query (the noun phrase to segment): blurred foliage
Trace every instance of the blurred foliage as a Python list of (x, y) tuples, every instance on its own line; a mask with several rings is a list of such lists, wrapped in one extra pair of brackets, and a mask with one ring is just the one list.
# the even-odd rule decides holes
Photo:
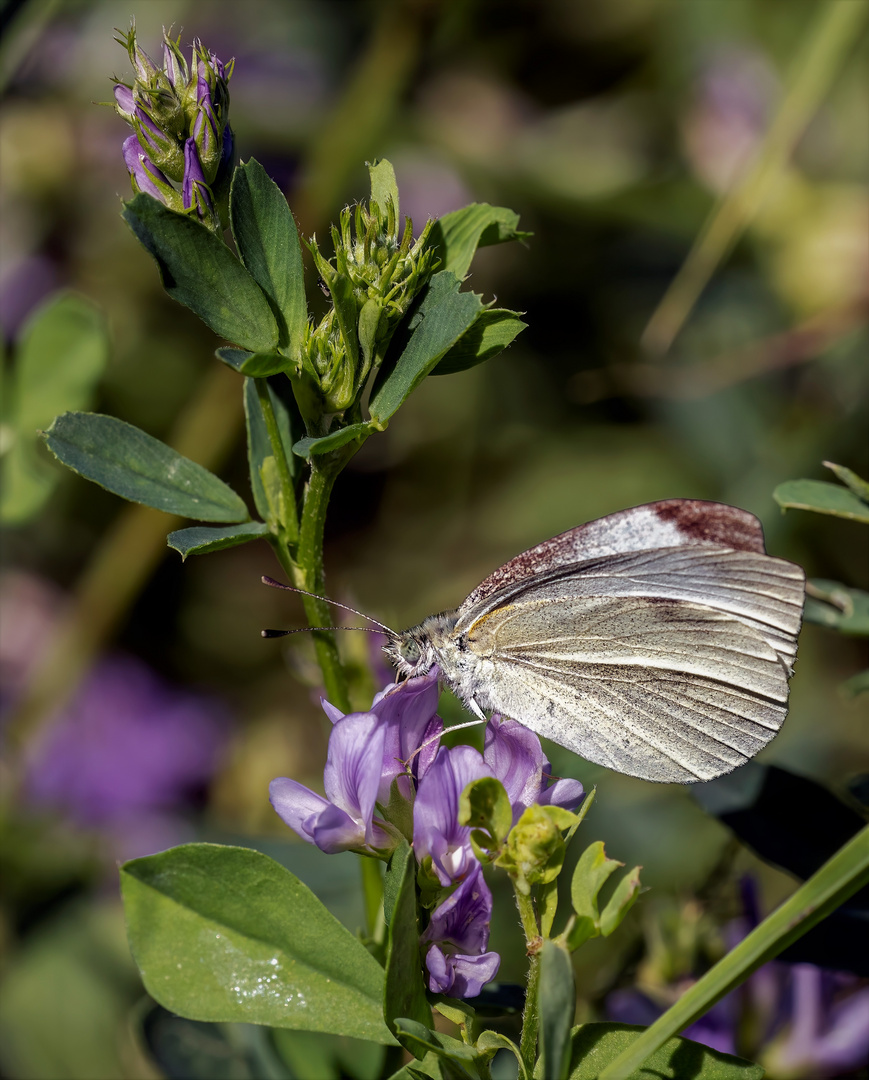
[[(387, 4), (314, 0), (152, 0), (132, 8), (115, 0), (5, 4), (0, 117), (0, 310), (7, 349), (4, 385), (23, 376), (21, 352), (11, 348), (37, 305), (67, 287), (89, 298), (104, 314), (113, 348), (94, 405), (163, 439), (216, 365), (213, 337), (163, 293), (152, 265), (118, 218), (129, 184), (119, 151), (126, 132), (116, 115), (91, 103), (110, 99), (110, 73), (125, 77), (111, 34), (134, 14), (146, 49), (172, 23), (236, 62), (231, 104), (241, 157), (256, 156), (285, 191), (303, 229), (324, 231), (343, 205), (367, 191), (364, 161), (386, 156), (394, 163), (404, 210), (418, 226), (473, 199), (516, 209), (531, 241), (480, 252), (470, 285), (487, 299), (521, 311), (528, 328), (504, 356), (446, 380), (428, 379), (381, 437), (368, 443), (338, 481), (327, 529), (328, 592), (398, 627), (457, 603), (494, 567), (543, 538), (625, 506), (675, 496), (732, 501), (762, 518), (770, 553), (799, 561), (811, 576), (869, 589), (865, 530), (833, 516), (779, 512), (771, 492), (791, 478), (825, 479), (825, 458), (867, 476), (869, 255), (867, 36), (855, 40), (818, 110), (736, 248), (715, 273), (666, 357), (642, 352), (642, 332), (717, 201), (744, 169), (780, 104), (787, 74), (819, 7), (816, 0), (621, 0), (576, 5), (568, 0), (406, 0)], [(266, 801), (267, 781), (278, 772), (316, 786), (329, 725), (319, 708), (311, 642), (262, 643), (259, 629), (302, 618), (290, 599), (258, 583), (276, 569), (264, 544), (187, 561), (168, 550), (121, 620), (114, 645), (139, 656), (169, 680), (216, 691), (236, 712), (235, 732), (208, 789), (189, 805), (188, 828), (198, 837), (266, 847), (316, 889), (327, 874), (336, 912), (354, 930), (352, 859), (314, 860), (289, 841)], [(142, 990), (124, 950), (115, 898), (113, 857), (135, 855), (83, 832), (65, 847), (65, 823), (40, 814), (35, 838), (11, 759), (1, 774), (17, 810), (4, 815), (4, 852), (15, 853), (3, 894), (0, 1071), (12, 1077), (156, 1077), (129, 1018)], [(592, 824), (612, 855), (643, 870), (661, 912), (688, 911), (704, 943), (738, 911), (737, 877), (755, 874), (766, 911), (791, 892), (795, 881), (742, 847), (684, 791), (609, 774), (551, 746), (554, 771), (600, 785)], [(849, 800), (855, 774), (869, 772), (869, 744), (856, 701), (837, 695), (837, 686), (864, 668), (859, 639), (809, 624), (803, 631), (789, 719), (761, 760), (813, 778)], [(57, 488), (37, 516), (3, 534), (4, 582), (38, 581), (71, 590), (121, 509), (115, 497), (58, 470)], [(678, 940), (666, 958), (646, 948), (653, 901), (643, 896), (613, 939), (596, 939), (579, 953), (579, 1020), (599, 1018), (606, 991), (651, 968), (681, 970)], [(0, 640), (3, 702), (21, 690), (23, 655), (37, 655), (65, 601), (55, 593), (50, 603), (18, 602)], [(354, 674), (355, 705), (371, 700), (370, 662), (380, 663), (368, 635), (346, 635), (341, 643)], [(517, 957), (518, 930), (507, 893), (497, 894), (493, 946)], [(354, 129), (353, 94), (379, 63), (384, 78)], [(317, 187), (342, 137), (356, 165)], [(222, 476), (246, 495), (248, 482), (241, 441)], [(53, 876), (37, 868), (58, 847), (67, 854)], [(458, 719), (459, 705), (444, 697), (443, 714)], [(312, 193), (335, 199), (326, 215)]]

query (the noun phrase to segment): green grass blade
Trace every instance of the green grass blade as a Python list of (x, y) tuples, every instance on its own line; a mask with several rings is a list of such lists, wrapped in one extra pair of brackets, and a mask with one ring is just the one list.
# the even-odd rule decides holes
[(670, 1038), (697, 1020), (716, 1002), (741, 983), (760, 966), (776, 956), (834, 910), (869, 881), (869, 826), (866, 826), (774, 912), (691, 988), (634, 1042), (632, 1046), (601, 1072), (599, 1080), (628, 1080), (643, 1062)]

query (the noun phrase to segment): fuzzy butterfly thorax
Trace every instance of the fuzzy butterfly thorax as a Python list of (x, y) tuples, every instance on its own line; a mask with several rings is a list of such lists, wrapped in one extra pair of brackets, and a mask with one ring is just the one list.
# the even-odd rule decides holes
[(425, 675), (437, 664), (442, 662), (441, 651), (449, 647), (458, 616), (458, 609), (429, 616), (420, 624), (399, 633), (390, 633), (383, 651), (389, 661), (396, 669), (400, 679)]

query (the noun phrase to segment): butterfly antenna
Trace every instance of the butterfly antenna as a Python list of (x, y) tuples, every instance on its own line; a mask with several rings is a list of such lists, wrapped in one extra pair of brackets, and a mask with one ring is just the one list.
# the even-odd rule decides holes
[[(342, 603), (309, 591), (287, 585), (268, 576), (263, 576), (261, 580), (267, 585), (314, 598), (343, 609), (365, 619), (387, 633), (395, 635), (395, 631), (367, 614)], [(289, 633), (298, 631), (278, 632), (264, 631), (262, 635), (267, 637), (279, 636), (283, 633)], [(370, 630), (370, 628), (342, 628), (304, 628), (308, 629), (361, 629)]]
[(341, 626), (337, 627), (305, 627), (288, 630), (267, 629), (261, 630), (261, 637), (268, 639), (274, 639), (298, 633), (305, 633), (313, 631), (352, 630), (380, 634), (381, 630), (370, 627), (354, 627)]

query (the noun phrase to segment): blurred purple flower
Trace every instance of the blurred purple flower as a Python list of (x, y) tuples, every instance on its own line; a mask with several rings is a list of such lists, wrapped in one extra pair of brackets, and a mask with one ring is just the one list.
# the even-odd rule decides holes
[(461, 880), (478, 864), (470, 844), (470, 829), (458, 823), (459, 802), (462, 790), (473, 781), (493, 774), (477, 750), (469, 746), (461, 745), (450, 749), (441, 746), (434, 761), (420, 782), (414, 806), (413, 848), (417, 859), (421, 863), (427, 856), (431, 856), (433, 870), (442, 885), (447, 886)]
[[(824, 970), (812, 964), (772, 961), (759, 968), (746, 982), (715, 1004), (703, 1017), (683, 1031), (683, 1036), (723, 1052), (745, 1056), (762, 1064), (771, 1077), (811, 1077), (821, 1080), (833, 1080), (860, 1068), (869, 1057), (869, 988), (863, 980), (847, 973)], [(606, 999), (607, 1017), (621, 1022), (648, 1026), (661, 1015), (665, 1008), (638, 990), (628, 989), (612, 992)], [(741, 884), (746, 915), (725, 927), (724, 936), (731, 949), (759, 923), (753, 882), (748, 878)], [(752, 1045), (745, 1045), (743, 1033), (748, 1029), (753, 1032)], [(677, 990), (687, 989), (692, 981), (685, 981)]]
[(351, 713), (337, 721), (330, 735), (324, 779), (325, 799), (290, 778), (280, 777), (270, 783), (270, 801), (282, 820), (302, 838), (328, 853), (350, 850), (387, 850), (395, 846), (392, 838), (373, 821), (386, 735), (386, 724), (373, 713)]
[(428, 945), (425, 961), (429, 976), (429, 989), (433, 992), (461, 998), (478, 996), (484, 984), (495, 978), (500, 965), (500, 956), (494, 952), (487, 952), (492, 905), (492, 896), (483, 876), (479, 862), (452, 894), (432, 912), (431, 919), (420, 940), (424, 949)]
[(169, 686), (145, 665), (133, 659), (117, 657), (98, 662), (71, 703), (29, 756), (25, 789), (30, 801), (53, 808), (83, 826), (104, 826), (151, 811), (178, 809), (209, 781), (214, 772), (229, 728), (228, 716), (216, 702)]
[(551, 765), (544, 755), (538, 736), (514, 720), (503, 720), (495, 713), (487, 723), (483, 758), (493, 773), (503, 784), (513, 809), (513, 824), (517, 822), (522, 813), (533, 804), (552, 805), (574, 810), (582, 800), (584, 793), (582, 783), (569, 779), (560, 779), (549, 785)]

